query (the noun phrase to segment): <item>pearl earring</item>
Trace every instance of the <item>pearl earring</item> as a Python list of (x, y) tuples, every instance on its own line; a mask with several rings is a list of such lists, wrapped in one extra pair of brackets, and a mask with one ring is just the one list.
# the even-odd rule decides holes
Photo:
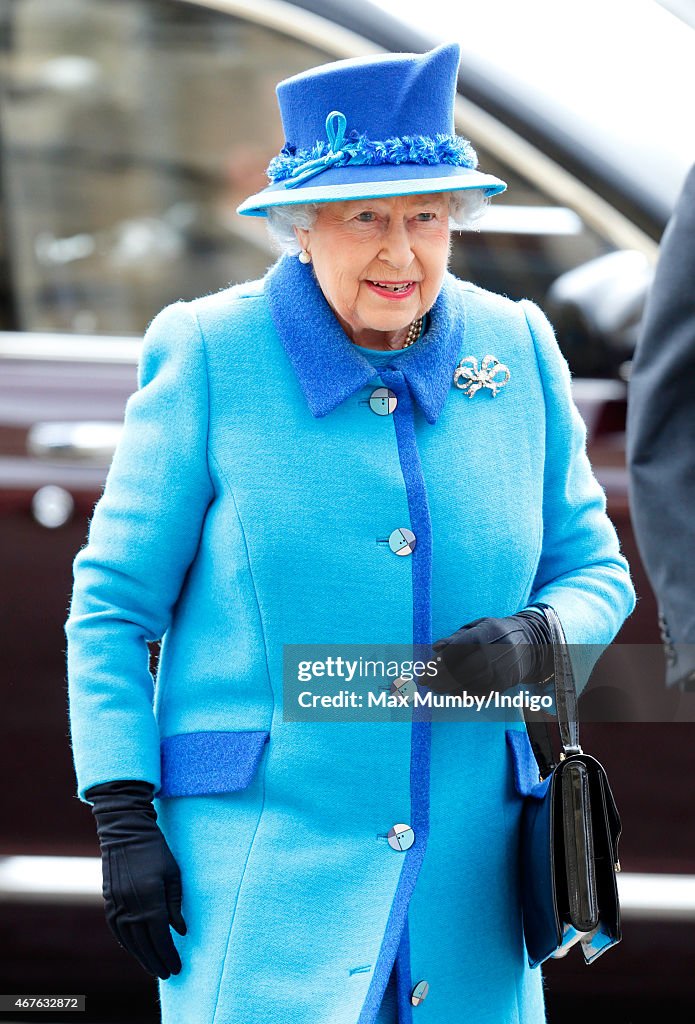
[(298, 255), (298, 258), (301, 263), (306, 264), (311, 263), (311, 257), (310, 253), (306, 250), (302, 249)]

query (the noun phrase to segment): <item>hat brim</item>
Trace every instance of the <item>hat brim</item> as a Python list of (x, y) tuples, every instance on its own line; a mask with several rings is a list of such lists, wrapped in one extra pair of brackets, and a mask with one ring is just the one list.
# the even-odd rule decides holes
[(508, 186), (501, 179), (474, 169), (447, 164), (426, 165), (416, 164), (381, 164), (330, 168), (294, 187), (286, 188), (283, 182), (273, 183), (258, 193), (247, 198), (237, 209), (238, 214), (250, 216), (266, 216), (267, 207), (295, 205), (302, 203), (331, 202), (405, 195), (480, 189), (490, 196), (503, 192)]

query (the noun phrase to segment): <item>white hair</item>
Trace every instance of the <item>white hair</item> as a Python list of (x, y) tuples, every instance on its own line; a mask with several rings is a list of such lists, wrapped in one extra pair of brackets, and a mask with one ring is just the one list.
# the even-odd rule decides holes
[[(280, 252), (296, 256), (300, 251), (300, 246), (294, 231), (295, 226), (302, 229), (311, 229), (316, 219), (320, 206), (324, 204), (314, 202), (271, 207), (266, 208), (268, 230), (274, 246)], [(459, 190), (441, 193), (449, 198), (449, 227), (454, 230), (474, 229), (477, 222), (485, 212), (489, 204), (489, 198), (482, 189)]]

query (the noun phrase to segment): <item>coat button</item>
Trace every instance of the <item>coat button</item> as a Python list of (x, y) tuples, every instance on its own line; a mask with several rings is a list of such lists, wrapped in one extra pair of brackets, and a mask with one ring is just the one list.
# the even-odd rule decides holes
[(395, 850), (402, 852), (410, 848), (413, 844), (415, 840), (415, 835), (413, 830), (409, 825), (402, 823), (393, 825), (387, 834), (388, 844)]
[(429, 985), (427, 981), (421, 980), (416, 984), (411, 993), (411, 1002), (413, 1006), (416, 1006), (423, 1002), (427, 995), (429, 990)]
[(404, 697), (408, 700), (412, 699), (418, 691), (416, 680), (398, 677), (391, 681), (389, 688), (389, 694), (392, 696), (399, 696)]
[(415, 547), (416, 543), (416, 538), (413, 532), (407, 528), (397, 528), (389, 535), (389, 545), (392, 551), (398, 555), (403, 556), (410, 555)]
[(397, 396), (391, 389), (384, 387), (379, 387), (372, 391), (369, 401), (370, 409), (378, 415), (385, 416), (393, 413), (397, 405)]

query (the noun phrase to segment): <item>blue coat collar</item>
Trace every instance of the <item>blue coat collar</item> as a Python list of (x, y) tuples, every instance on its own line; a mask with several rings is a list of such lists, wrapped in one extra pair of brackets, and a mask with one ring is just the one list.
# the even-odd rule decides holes
[[(354, 347), (325, 299), (310, 265), (301, 264), (297, 258), (284, 255), (267, 273), (264, 286), (274, 324), (298, 378), (312, 414), (316, 417), (324, 416), (379, 374), (379, 369)], [(429, 327), (424, 337), (408, 352), (399, 355), (385, 365), (401, 370), (427, 421), (432, 424), (436, 422), (453, 382), (453, 373), (458, 361), (465, 329), (465, 306), (463, 292), (458, 288), (456, 278), (447, 271), (441, 291), (429, 313)]]

